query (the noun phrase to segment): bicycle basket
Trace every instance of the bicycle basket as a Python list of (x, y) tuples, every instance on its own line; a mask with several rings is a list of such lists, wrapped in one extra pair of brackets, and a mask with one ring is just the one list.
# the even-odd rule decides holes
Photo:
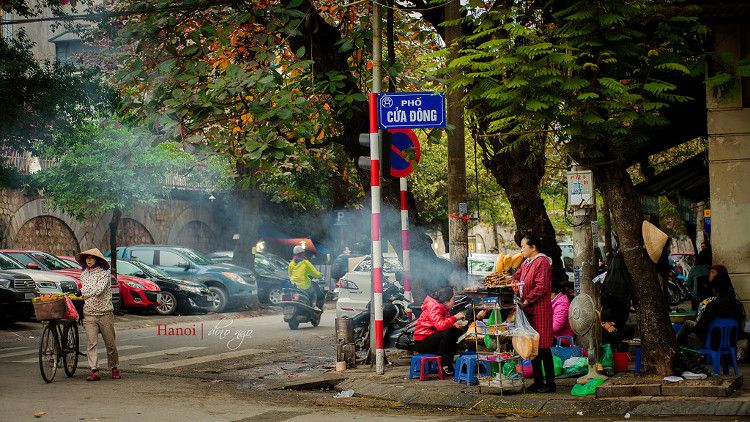
[(32, 302), (36, 319), (39, 321), (46, 320), (63, 319), (66, 309), (66, 302), (64, 297), (61, 297), (50, 301), (38, 302)]

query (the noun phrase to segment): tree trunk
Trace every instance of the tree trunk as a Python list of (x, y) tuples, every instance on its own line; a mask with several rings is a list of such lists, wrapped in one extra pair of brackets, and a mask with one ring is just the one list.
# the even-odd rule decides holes
[(239, 217), (237, 221), (237, 232), (240, 238), (236, 241), (232, 263), (247, 268), (254, 269), (254, 256), (252, 252), (253, 247), (257, 244), (258, 238), (258, 221), (260, 217), (260, 203), (259, 193), (255, 187), (243, 189), (237, 189), (236, 207), (239, 211)]
[[(459, 211), (459, 203), (467, 204), (465, 152), (465, 142), (463, 94), (461, 90), (451, 89), (448, 94), (447, 121), (452, 128), (448, 133), (448, 213), (460, 218), (449, 218), (449, 245), (450, 260), (456, 267), (466, 269), (468, 252), (468, 221), (462, 218), (464, 214)], [(446, 47), (451, 49), (450, 56), (451, 60), (460, 56), (458, 40), (462, 35), (461, 26), (457, 24), (446, 27), (445, 32)], [(460, 19), (460, 5), (456, 2), (450, 2), (445, 5), (445, 15), (446, 21)]]
[(544, 166), (546, 161), (543, 153), (533, 150), (530, 142), (524, 142), (517, 147), (509, 150), (499, 151), (502, 146), (497, 138), (487, 141), (480, 141), (479, 144), (484, 151), (485, 158), (483, 163), (506, 193), (512, 210), (516, 226), (515, 242), (518, 246), (523, 236), (528, 230), (532, 230), (542, 236), (542, 246), (541, 251), (553, 260), (553, 282), (560, 283), (567, 281), (567, 276), (561, 258), (561, 250), (557, 244), (554, 228), (548, 216), (539, 189), (540, 182), (545, 172)]
[(676, 340), (668, 316), (668, 306), (659, 284), (655, 266), (648, 257), (643, 246), (642, 229), (643, 214), (639, 199), (630, 177), (624, 168), (613, 165), (599, 170), (602, 191), (611, 207), (613, 221), (617, 228), (622, 253), (632, 281), (635, 298), (636, 313), (641, 334), (644, 367), (647, 372), (655, 372), (661, 376), (671, 375), (673, 362), (676, 351)]
[(258, 240), (258, 224), (260, 217), (260, 193), (254, 184), (248, 184), (248, 180), (252, 180), (253, 175), (253, 171), (249, 166), (241, 164), (237, 164), (236, 170), (238, 175), (235, 185), (235, 207), (237, 211), (236, 232), (239, 236), (234, 245), (234, 251), (232, 263), (247, 268), (254, 269), (254, 255), (252, 251)]
[(109, 224), (110, 234), (110, 238), (111, 264), (110, 269), (112, 277), (117, 278), (117, 237), (119, 224), (121, 219), (122, 213), (121, 209), (117, 208), (113, 211), (111, 220)]
[(604, 230), (605, 256), (603, 257), (605, 260), (605, 265), (609, 265), (609, 258), (611, 258), (613, 254), (612, 235), (611, 217), (610, 206), (606, 196), (602, 194), (602, 209), (604, 225)]

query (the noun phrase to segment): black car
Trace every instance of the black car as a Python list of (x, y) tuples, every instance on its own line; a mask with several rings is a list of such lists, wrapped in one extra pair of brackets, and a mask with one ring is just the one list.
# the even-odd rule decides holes
[(147, 279), (157, 284), (161, 289), (161, 300), (156, 310), (159, 314), (170, 315), (175, 313), (204, 312), (210, 310), (213, 300), (213, 296), (206, 286), (200, 283), (175, 278), (171, 277), (162, 271), (138, 261), (131, 261), (119, 259), (117, 263), (118, 273)]
[(0, 325), (7, 325), (19, 320), (28, 319), (33, 315), (33, 307), (31, 301), (35, 294), (36, 285), (33, 279), (26, 275), (0, 270)]
[[(268, 253), (255, 253), (255, 273), (258, 284), (258, 295), (260, 300), (265, 303), (278, 304), (281, 299), (281, 289), (287, 287), (291, 287), (288, 275), (288, 267), (289, 263), (276, 255)], [(211, 260), (218, 263), (231, 262), (234, 254), (233, 251), (218, 251), (208, 255)]]

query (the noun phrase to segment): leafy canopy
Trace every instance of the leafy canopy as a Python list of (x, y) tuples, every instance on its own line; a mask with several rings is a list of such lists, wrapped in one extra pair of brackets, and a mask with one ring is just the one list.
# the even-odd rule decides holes
[(168, 196), (170, 189), (165, 183), (165, 175), (172, 173), (183, 173), (195, 165), (193, 157), (182, 150), (179, 144), (167, 142), (152, 145), (153, 137), (144, 131), (123, 126), (111, 125), (101, 129), (92, 123), (79, 128), (78, 143), (69, 147), (66, 153), (60, 158), (59, 165), (35, 173), (32, 180), (58, 208), (80, 219), (90, 216), (100, 215), (117, 209), (126, 210), (135, 206), (155, 204), (158, 200)]
[(538, 138), (538, 130), (555, 130), (558, 139), (566, 142), (570, 152), (597, 157), (635, 142), (645, 142), (647, 129), (668, 124), (662, 112), (672, 104), (690, 100), (680, 93), (678, 81), (701, 74), (702, 59), (695, 50), (698, 39), (706, 31), (695, 16), (696, 10), (678, 1), (615, 0), (604, 2), (511, 2), (505, 6), (499, 6), (480, 16), (467, 16), (475, 31), (465, 38), (461, 57), (451, 62), (448, 67), (462, 71), (452, 82), (456, 89), (465, 89), (470, 116), (485, 123), (487, 133), (532, 133), (527, 136), (519, 136), (519, 141)]

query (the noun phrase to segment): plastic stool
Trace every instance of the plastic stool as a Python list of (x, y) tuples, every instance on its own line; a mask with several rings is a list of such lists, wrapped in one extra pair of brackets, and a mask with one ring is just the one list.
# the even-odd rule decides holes
[(636, 347), (635, 352), (635, 365), (634, 372), (638, 374), (640, 373), (642, 367), (641, 360), (642, 349), (640, 345)]
[(411, 357), (409, 377), (411, 379), (419, 376), (420, 381), (424, 381), (427, 374), (437, 374), (438, 379), (444, 379), (440, 357), (434, 354), (418, 354)]
[(479, 369), (480, 375), (487, 376), (491, 375), (491, 362), (487, 361), (479, 361), (475, 353), (472, 355), (463, 355), (458, 358), (456, 364), (456, 370), (454, 376), (454, 381), (459, 382), (464, 381), (467, 385), (478, 384), (477, 371), (477, 365), (479, 365)]

